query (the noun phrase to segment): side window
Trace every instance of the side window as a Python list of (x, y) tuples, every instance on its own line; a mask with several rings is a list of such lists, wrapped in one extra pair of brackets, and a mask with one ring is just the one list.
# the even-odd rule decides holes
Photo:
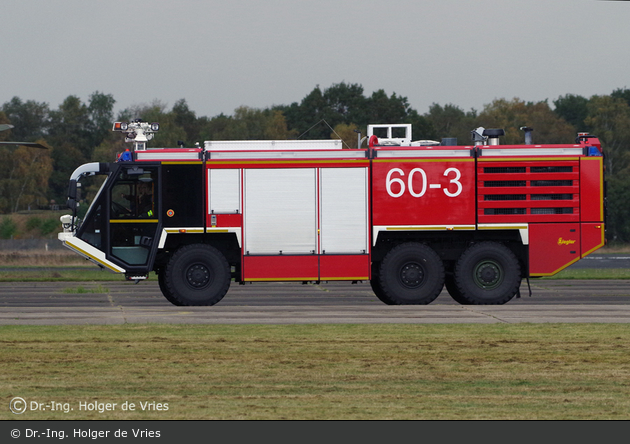
[(157, 213), (156, 204), (156, 172), (146, 171), (141, 175), (126, 175), (126, 172), (121, 173), (116, 183), (112, 188), (111, 195), (111, 219), (132, 219), (155, 218)]

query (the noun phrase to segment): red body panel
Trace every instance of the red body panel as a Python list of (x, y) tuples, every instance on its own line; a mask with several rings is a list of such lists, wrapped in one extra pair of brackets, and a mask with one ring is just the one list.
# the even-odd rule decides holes
[(276, 255), (278, 256), (243, 256), (242, 276), (244, 281), (315, 281), (319, 280), (318, 259), (318, 255), (300, 256)]
[(580, 159), (580, 184), (581, 206), (581, 222), (602, 222), (604, 217), (603, 212), (603, 204), (602, 206), (604, 192), (603, 187), (603, 170), (602, 165), (603, 161), (603, 157), (585, 157)]
[(530, 276), (542, 276), (553, 275), (575, 262), (581, 258), (581, 247), (580, 224), (576, 223), (538, 223), (529, 225), (530, 250)]
[(382, 226), (403, 225), (475, 225), (475, 166), (474, 159), (432, 158), (430, 159), (416, 159), (374, 160), (372, 171), (373, 224)]
[(581, 246), (581, 256), (584, 257), (601, 247), (605, 245), (605, 238), (604, 223), (582, 223), (581, 237), (582, 241)]
[(370, 259), (368, 255), (320, 255), (320, 280), (368, 280), (370, 277)]
[[(206, 221), (207, 227), (242, 227), (242, 214), (207, 214), (207, 219)], [(213, 223), (213, 217), (211, 216), (215, 216), (215, 223)]]

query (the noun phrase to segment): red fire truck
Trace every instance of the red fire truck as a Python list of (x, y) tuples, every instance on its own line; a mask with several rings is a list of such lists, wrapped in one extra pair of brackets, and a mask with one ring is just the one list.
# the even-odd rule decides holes
[[(525, 145), (499, 145), (503, 130), (478, 128), (472, 132), (473, 144), (461, 147), (451, 141), (411, 141), (411, 125), (369, 125), (366, 148), (343, 148), (340, 140), (210, 141), (192, 148), (146, 148), (159, 125), (138, 121), (115, 123), (114, 130), (121, 131), (134, 146), (112, 163), (89, 163), (76, 169), (70, 179), (68, 203), (74, 214), (61, 217), (64, 230), (58, 236), (65, 246), (104, 268), (137, 281), (156, 271), (163, 296), (176, 305), (214, 305), (224, 297), (233, 279), (237, 283), (277, 281), (369, 281), (376, 296), (386, 304), (429, 304), (445, 289), (460, 304), (504, 304), (518, 294), (522, 279), (552, 275), (605, 245), (603, 155), (599, 139), (580, 132), (575, 142), (561, 145), (532, 145), (527, 127)], [(99, 174), (106, 177), (82, 221), (77, 218), (76, 210), (82, 178)]]

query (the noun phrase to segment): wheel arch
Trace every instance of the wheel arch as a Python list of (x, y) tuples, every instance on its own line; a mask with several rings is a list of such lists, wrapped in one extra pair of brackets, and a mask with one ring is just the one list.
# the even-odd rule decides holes
[(240, 270), (241, 256), (239, 241), (235, 233), (175, 233), (167, 235), (163, 248), (159, 249), (154, 266), (154, 271), (158, 272), (165, 267), (169, 259), (176, 251), (185, 246), (196, 244), (204, 244), (212, 246), (221, 252), (231, 266), (236, 268), (236, 270)]
[(199, 243), (180, 246), (170, 258), (164, 269), (160, 270), (160, 287), (166, 299), (177, 305), (199, 305), (203, 306), (214, 305), (222, 299), (230, 287), (230, 267), (224, 255), (217, 249), (209, 244)]
[(477, 242), (494, 241), (502, 243), (512, 251), (518, 259), (523, 270), (528, 270), (529, 257), (528, 246), (523, 241), (519, 230), (513, 230), (481, 230), (459, 231), (379, 231), (374, 243), (371, 256), (373, 263), (380, 263), (388, 252), (399, 244), (410, 242), (416, 242), (425, 244), (436, 251), (444, 263), (446, 272), (452, 272), (455, 263), (464, 251)]

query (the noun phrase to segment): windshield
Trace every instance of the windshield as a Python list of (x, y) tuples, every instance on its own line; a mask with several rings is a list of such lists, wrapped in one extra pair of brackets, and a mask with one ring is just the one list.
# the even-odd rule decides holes
[[(93, 205), (99, 198), (102, 193), (106, 183), (107, 175), (100, 175), (96, 176), (86, 177), (84, 181), (80, 182), (80, 189), (85, 190), (86, 198), (82, 203), (87, 205), (89, 202), (89, 207), (83, 213), (79, 212), (79, 217), (83, 216), (87, 214), (91, 211)], [(94, 189), (96, 191), (94, 194)]]
[(102, 182), (85, 214), (85, 220), (77, 218), (75, 222), (77, 226), (77, 236), (95, 247), (100, 249), (102, 242), (102, 224), (101, 197), (107, 183), (107, 175), (82, 177), (80, 183), (81, 189), (85, 189), (88, 196), (88, 201), (92, 190), (98, 186), (98, 181)]

